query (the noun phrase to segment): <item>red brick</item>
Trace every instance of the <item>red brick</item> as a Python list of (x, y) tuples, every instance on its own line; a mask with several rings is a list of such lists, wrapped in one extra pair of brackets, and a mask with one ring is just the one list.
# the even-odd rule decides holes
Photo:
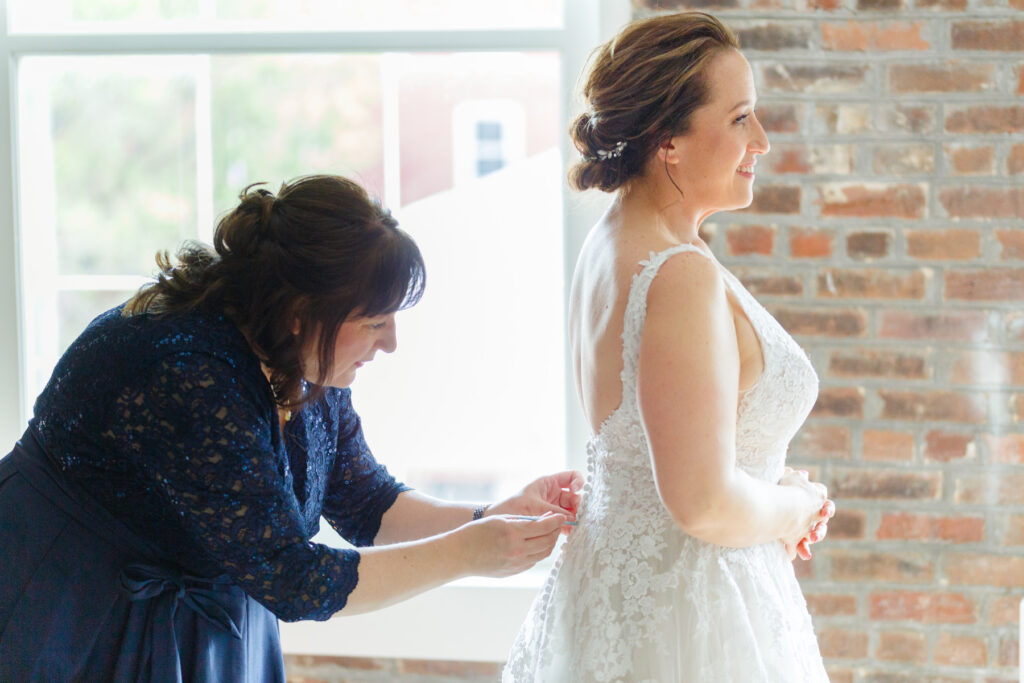
[(949, 216), (959, 218), (1024, 218), (1024, 187), (1012, 188), (977, 187), (961, 186), (943, 188), (939, 193), (939, 200)]
[(822, 258), (832, 256), (834, 237), (833, 231), (793, 227), (789, 234), (790, 255), (796, 258)]
[(851, 449), (849, 428), (845, 426), (814, 423), (804, 423), (794, 440), (792, 451), (794, 456), (802, 458), (832, 460), (849, 458)]
[(882, 631), (879, 635), (879, 642), (875, 654), (878, 659), (885, 661), (891, 661), (917, 663), (923, 663), (927, 661), (927, 639), (925, 633), (914, 631)]
[(930, 9), (954, 11), (963, 11), (967, 6), (967, 0), (917, 0), (915, 6), (919, 9)]
[(834, 475), (829, 489), (830, 495), (836, 499), (849, 498), (876, 500), (934, 500), (940, 497), (942, 486), (942, 473), (933, 471), (924, 472), (880, 470), (861, 470), (839, 469)]
[(795, 296), (803, 293), (803, 284), (800, 275), (786, 275), (771, 269), (734, 268), (734, 274), (751, 293), (756, 295), (777, 296)]
[(1024, 464), (1024, 434), (1008, 434), (1004, 435), (987, 435), (985, 439), (989, 452), (991, 462), (1003, 464)]
[(852, 173), (854, 166), (854, 148), (850, 145), (817, 145), (781, 143), (773, 146), (771, 152), (762, 163), (766, 164), (770, 172), (776, 174), (816, 174), (839, 175)]
[(857, 0), (856, 7), (858, 11), (895, 10), (899, 10), (904, 8), (906, 3), (902, 0)]
[(730, 26), (735, 32), (743, 50), (766, 50), (805, 49), (811, 47), (811, 27), (810, 23), (788, 21), (784, 22), (773, 22), (759, 21), (757, 22), (731, 22)]
[(833, 628), (820, 628), (817, 633), (820, 650), (823, 657), (830, 658), (861, 658), (866, 656), (868, 651), (868, 634), (864, 631)]
[(1003, 21), (969, 21), (953, 22), (951, 30), (953, 49), (997, 51), (1024, 51), (1024, 21), (1001, 20)]
[(952, 666), (981, 666), (985, 664), (987, 659), (987, 649), (983, 640), (970, 636), (960, 636), (947, 633), (941, 633), (935, 647), (934, 661), (938, 664)]
[(1002, 544), (1005, 546), (1019, 546), (1024, 545), (1024, 515), (1008, 515), (1006, 522), (1006, 530), (1003, 537)]
[(989, 64), (957, 63), (948, 63), (943, 65), (923, 64), (914, 65), (896, 64), (889, 67), (890, 92), (897, 93), (978, 92), (991, 89), (993, 85), (994, 67)]
[(730, 225), (725, 232), (730, 254), (735, 255), (747, 255), (752, 254), (771, 255), (773, 250), (775, 230), (772, 226), (756, 225)]
[(863, 417), (864, 390), (860, 388), (854, 387), (827, 387), (820, 390), (816, 403), (811, 412), (811, 417)]
[(821, 26), (823, 46), (827, 49), (846, 51), (889, 50), (928, 50), (932, 45), (921, 36), (922, 22), (906, 22), (849, 21), (841, 23), (824, 22)]
[(849, 217), (882, 217), (923, 218), (926, 212), (926, 192), (921, 186), (880, 183), (848, 184), (833, 183), (821, 185), (818, 189), (822, 216)]
[(889, 255), (893, 239), (892, 233), (888, 231), (866, 231), (850, 233), (846, 239), (846, 245), (847, 255), (852, 258), (867, 259), (883, 258)]
[(856, 540), (865, 538), (866, 515), (863, 511), (847, 509), (840, 507), (828, 524), (828, 538), (843, 540)]
[(1017, 624), (1019, 617), (1021, 600), (1024, 599), (1024, 592), (1018, 592), (1017, 594), (1011, 595), (1007, 595), (993, 598), (988, 611), (988, 624), (994, 626), (1005, 626)]
[[(1024, 505), (1024, 474), (1018, 473), (999, 473), (993, 472), (985, 474), (968, 474), (959, 476), (956, 481), (954, 499), (956, 503), (987, 505)], [(1024, 585), (1024, 578), (1020, 581)]]
[(975, 384), (1024, 385), (1024, 352), (987, 351), (969, 351), (959, 352), (956, 356), (952, 372), (952, 381), (956, 383)]
[(1019, 229), (1011, 230), (996, 230), (995, 234), (1001, 246), (1001, 260), (1024, 259), (1024, 232)]
[(876, 591), (869, 596), (870, 606), (870, 618), (874, 620), (907, 620), (925, 623), (969, 624), (977, 622), (977, 613), (975, 604), (971, 599), (961, 594), (905, 591)]
[(892, 104), (883, 110), (884, 114), (882, 118), (886, 130), (890, 131), (920, 134), (933, 132), (935, 128), (936, 116), (934, 107), (930, 105), (918, 105)]
[(831, 561), (831, 579), (838, 581), (872, 582), (877, 581), (895, 583), (930, 583), (934, 577), (934, 563), (924, 554), (892, 551), (876, 552), (837, 549), (833, 547), (827, 551)]
[(801, 193), (801, 188), (797, 186), (767, 185), (758, 185), (754, 195), (753, 203), (745, 211), (753, 213), (764, 213), (795, 214), (800, 213)]
[(1004, 636), (999, 639), (999, 648), (997, 661), (997, 665), (1003, 667), (1018, 667), (1020, 662), (1019, 640), (1016, 636)]
[(924, 356), (920, 354), (870, 350), (844, 350), (831, 353), (829, 368), (831, 374), (842, 377), (887, 377), (907, 379), (925, 379), (930, 376)]
[(884, 299), (923, 299), (926, 292), (927, 278), (929, 274), (922, 270), (916, 270), (907, 272), (865, 268), (863, 269), (830, 269), (819, 273), (817, 280), (817, 295), (822, 298), (836, 297), (841, 298), (863, 298), (875, 300)]
[(884, 403), (881, 416), (884, 419), (919, 420), (948, 422), (981, 423), (987, 421), (987, 404), (984, 395), (974, 393), (966, 394), (947, 391), (934, 391), (918, 392), (895, 390), (879, 390), (879, 395)]
[(863, 460), (878, 461), (909, 461), (913, 459), (914, 453), (914, 435), (909, 433), (884, 430), (868, 430), (863, 431), (862, 440), (862, 452), (861, 456)]
[(935, 168), (935, 152), (934, 147), (928, 144), (891, 144), (876, 147), (873, 156), (873, 169), (875, 173), (882, 174), (913, 175), (931, 173)]
[(1021, 588), (1024, 584), (1024, 556), (983, 555), (960, 553), (946, 555), (946, 576), (951, 584), (977, 585), (993, 587), (998, 586), (1012, 588)]
[(867, 66), (856, 65), (818, 64), (767, 64), (762, 67), (764, 89), (767, 92), (812, 93), (850, 93), (863, 91), (866, 86), (866, 77), (869, 70)]
[(959, 175), (992, 175), (995, 171), (995, 160), (994, 147), (990, 146), (984, 147), (968, 147), (947, 145), (945, 149), (951, 166), (954, 172)]
[(974, 516), (959, 516), (955, 517), (925, 514), (899, 513), (884, 513), (875, 536), (881, 540), (936, 541), (947, 541), (957, 543), (983, 542), (985, 522), (984, 517)]
[(1008, 174), (1015, 175), (1024, 173), (1024, 144), (1019, 144), (1011, 147), (1010, 151), (1007, 158), (1007, 170)]
[[(838, 666), (826, 661), (825, 666), (827, 675), (830, 683), (854, 683), (854, 670)], [(810, 0), (813, 2), (816, 0)]]
[[(1017, 94), (1024, 94), (1024, 65), (1019, 70), (1019, 74), (1017, 90)], [(1019, 9), (1024, 9), (1024, 0), (1012, 0), (1015, 4), (1020, 5)]]
[(758, 105), (757, 118), (767, 133), (794, 133), (801, 130), (802, 122), (802, 103), (789, 103), (771, 102)]
[(952, 433), (934, 430), (928, 432), (925, 436), (925, 445), (923, 453), (925, 459), (930, 461), (947, 462), (972, 458), (976, 457), (976, 449), (973, 442), (973, 435)]
[(820, 309), (776, 308), (771, 311), (773, 315), (788, 332), (793, 335), (838, 337), (842, 338), (866, 336), (867, 328), (867, 313), (862, 309), (846, 310), (833, 308)]
[(854, 103), (843, 103), (841, 104), (824, 104), (816, 105), (813, 123), (822, 126), (823, 132), (835, 135), (846, 135), (862, 133), (871, 130), (871, 110), (869, 105)]
[(793, 564), (795, 576), (799, 580), (803, 581), (804, 580), (813, 579), (815, 575), (815, 560), (813, 559), (809, 561), (798, 561)]
[(819, 594), (809, 593), (805, 595), (809, 611), (814, 617), (842, 616), (852, 616), (857, 614), (857, 598), (851, 595), (839, 594)]
[(953, 229), (942, 230), (932, 229), (905, 230), (907, 245), (907, 252), (909, 256), (920, 259), (939, 260), (962, 260), (978, 258), (981, 254), (981, 241), (979, 233), (973, 230)]
[(945, 276), (945, 299), (958, 299), (976, 301), (1024, 301), (1024, 269), (1001, 269), (991, 268), (983, 271), (959, 271), (947, 272)]
[(1007, 312), (1005, 316), (1005, 329), (1007, 340), (1012, 341), (1024, 341), (1024, 313), (1016, 312)]
[(1024, 106), (955, 106), (949, 105), (947, 110), (945, 126), (948, 133), (1012, 133), (1024, 130)]
[(497, 676), (501, 672), (502, 664), (489, 662), (426, 660), (403, 659), (398, 661), (398, 674), (438, 675), (464, 677), (475, 676)]
[(383, 671), (391, 668), (384, 660), (366, 657), (305, 655), (306, 654), (286, 654), (285, 659), (289, 669), (300, 668), (314, 668), (333, 667), (363, 671)]

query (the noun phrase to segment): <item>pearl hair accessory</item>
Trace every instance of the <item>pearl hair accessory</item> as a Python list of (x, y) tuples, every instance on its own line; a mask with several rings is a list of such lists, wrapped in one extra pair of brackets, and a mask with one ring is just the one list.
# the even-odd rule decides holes
[(596, 153), (596, 158), (603, 161), (608, 159), (620, 157), (627, 145), (627, 141), (623, 140), (616, 143), (614, 147), (610, 150), (598, 150)]

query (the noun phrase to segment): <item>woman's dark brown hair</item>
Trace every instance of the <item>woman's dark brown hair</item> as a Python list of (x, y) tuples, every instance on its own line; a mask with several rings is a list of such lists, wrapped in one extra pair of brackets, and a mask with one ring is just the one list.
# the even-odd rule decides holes
[[(271, 369), (270, 382), (279, 405), (295, 407), (319, 396), (332, 364), (335, 341), (342, 323), (351, 316), (370, 317), (393, 312), (417, 303), (425, 286), (425, 267), (419, 249), (388, 212), (359, 185), (339, 176), (316, 175), (299, 178), (284, 184), (277, 196), (252, 184), (241, 193), (239, 206), (218, 221), (213, 246), (187, 241), (178, 252), (175, 265), (166, 251), (157, 254), (158, 275), (155, 282), (145, 286), (124, 306), (124, 314), (172, 314), (198, 309), (225, 314), (239, 327), (262, 362)], [(303, 392), (302, 349), (318, 350), (319, 378), (310, 391)]]
[(642, 173), (649, 158), (661, 143), (687, 131), (692, 113), (708, 100), (708, 89), (705, 76), (710, 61), (722, 50), (740, 47), (734, 34), (717, 19), (702, 12), (686, 12), (640, 20), (630, 24), (613, 39), (595, 50), (583, 91), (589, 109), (574, 120), (569, 135), (584, 158), (570, 170), (570, 181), (576, 189), (583, 190), (594, 187), (609, 192), (624, 186)]

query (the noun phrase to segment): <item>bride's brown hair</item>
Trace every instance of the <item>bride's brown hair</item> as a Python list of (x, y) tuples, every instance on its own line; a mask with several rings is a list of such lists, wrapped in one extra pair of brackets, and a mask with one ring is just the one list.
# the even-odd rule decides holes
[(735, 35), (715, 17), (702, 12), (685, 12), (639, 20), (630, 24), (613, 39), (595, 50), (583, 91), (589, 109), (576, 118), (570, 129), (570, 136), (583, 158), (570, 171), (570, 182), (577, 189), (597, 188), (606, 191), (614, 191), (642, 173), (647, 161), (658, 146), (669, 138), (687, 132), (692, 112), (707, 102), (708, 90), (705, 75), (709, 62), (722, 50), (740, 48)]

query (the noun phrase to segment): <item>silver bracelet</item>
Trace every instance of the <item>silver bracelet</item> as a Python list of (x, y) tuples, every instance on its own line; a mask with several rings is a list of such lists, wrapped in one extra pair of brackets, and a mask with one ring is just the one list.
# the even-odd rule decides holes
[(472, 519), (474, 521), (481, 519), (490, 505), (489, 503), (487, 504), (481, 505), (475, 508), (473, 512)]

